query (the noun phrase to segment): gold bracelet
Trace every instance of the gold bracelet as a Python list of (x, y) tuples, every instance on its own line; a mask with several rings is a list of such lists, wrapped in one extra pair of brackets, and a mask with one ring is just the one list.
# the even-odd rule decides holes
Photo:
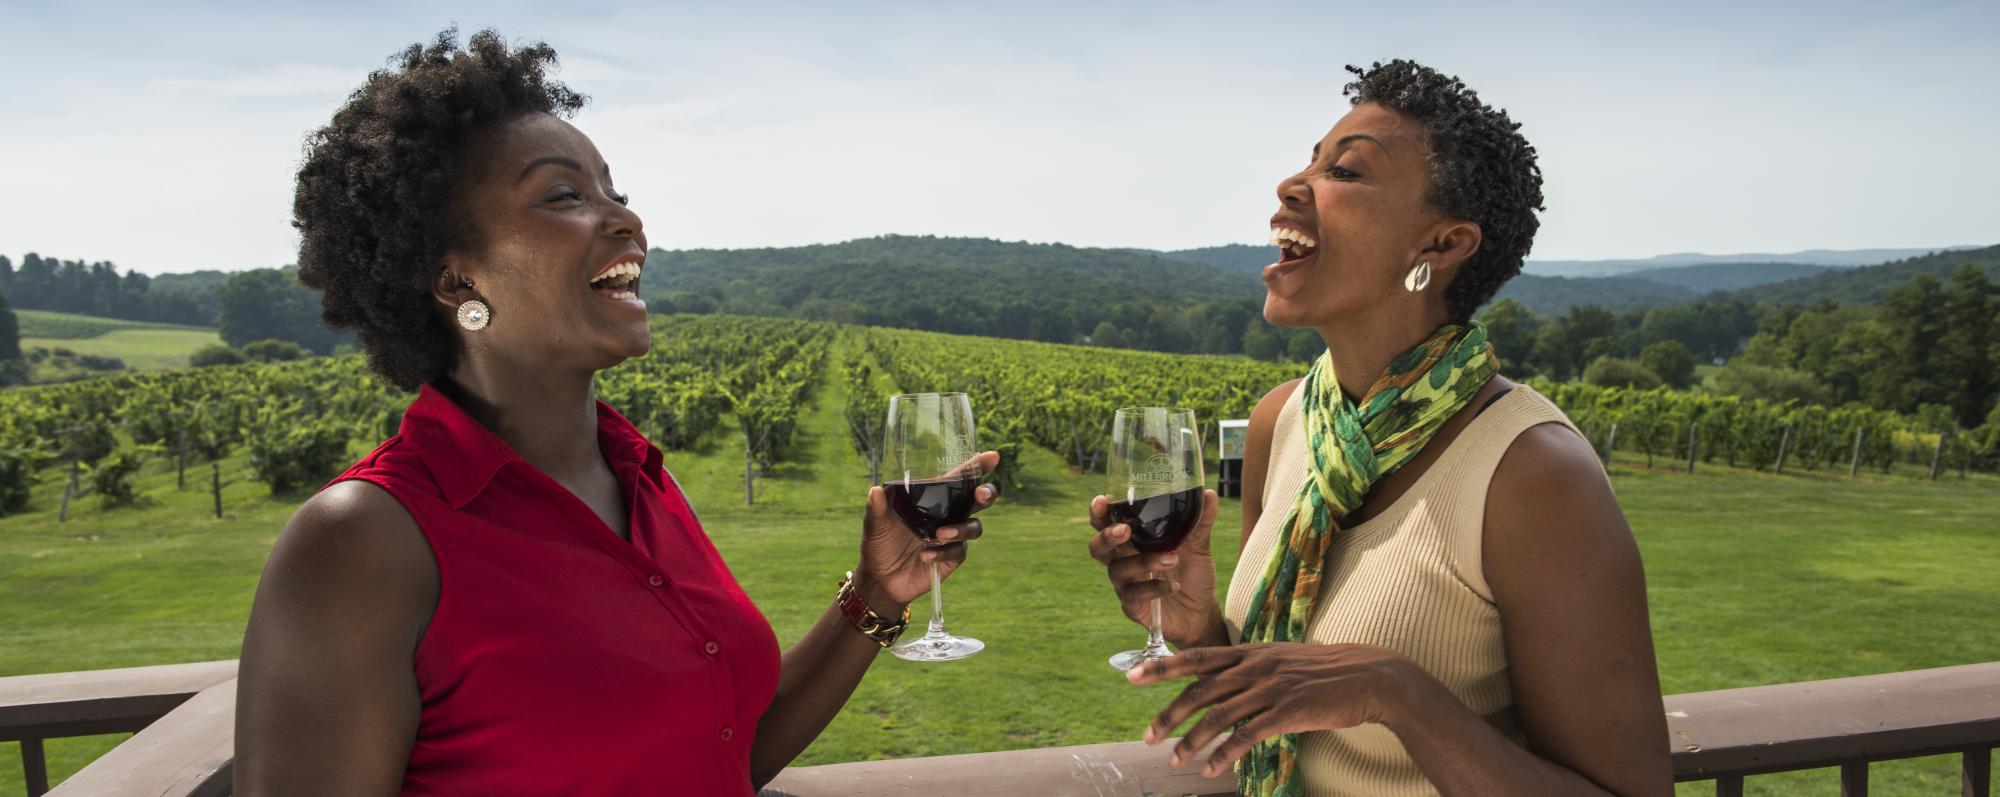
[(863, 601), (855, 587), (853, 571), (847, 571), (845, 577), (839, 582), (836, 602), (842, 614), (854, 628), (884, 648), (890, 647), (907, 627), (910, 614), (908, 607), (903, 608), (901, 619), (892, 623), (879, 615)]

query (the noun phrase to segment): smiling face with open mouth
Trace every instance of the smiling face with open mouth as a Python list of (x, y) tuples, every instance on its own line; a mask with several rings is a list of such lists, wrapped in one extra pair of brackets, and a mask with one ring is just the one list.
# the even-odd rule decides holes
[(449, 306), (475, 295), (493, 308), (489, 327), (466, 335), (467, 344), (500, 347), (524, 366), (595, 371), (645, 353), (651, 344), (646, 305), (638, 296), (648, 250), (641, 220), (612, 185), (610, 170), (588, 137), (567, 122), (548, 114), (529, 114), (498, 125), (476, 136), (462, 151), (449, 224), (461, 234), (447, 252), (447, 267), (455, 276), (473, 281), (472, 289), (459, 289), (455, 282), (440, 282), (440, 301)]
[(1314, 148), (1308, 167), (1280, 182), (1277, 191), (1281, 206), (1270, 222), (1271, 243), (1278, 248), (1278, 259), (1261, 272), (1267, 289), (1265, 318), (1276, 326), (1325, 328), (1337, 321), (1394, 304), (1404, 292), (1402, 277), (1421, 257), (1442, 216), (1425, 201), (1430, 179), (1423, 125), (1401, 113), (1373, 102), (1354, 106)]

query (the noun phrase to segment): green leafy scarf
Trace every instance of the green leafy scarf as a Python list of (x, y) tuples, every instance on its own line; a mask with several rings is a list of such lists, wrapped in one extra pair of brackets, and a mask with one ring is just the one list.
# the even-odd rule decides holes
[[(1281, 528), (1285, 536), (1265, 566), (1243, 625), (1243, 643), (1303, 641), (1320, 588), (1322, 571), (1341, 519), (1360, 505), (1372, 486), (1414, 458), (1449, 418), (1461, 410), (1497, 370), (1497, 360), (1482, 324), (1468, 326), (1444, 325), (1418, 346), (1395, 359), (1356, 406), (1343, 395), (1329, 351), (1318, 359), (1303, 382), (1303, 408), (1311, 461), (1311, 478), (1304, 484)], [(1295, 797), (1304, 793), (1296, 774), (1298, 734), (1286, 734), (1258, 743), (1237, 765), (1239, 794), (1260, 797)]]

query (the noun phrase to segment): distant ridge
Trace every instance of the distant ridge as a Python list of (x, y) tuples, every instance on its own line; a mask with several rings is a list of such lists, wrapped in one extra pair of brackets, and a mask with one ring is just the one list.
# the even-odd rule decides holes
[(1560, 315), (1577, 305), (1591, 305), (1617, 312), (1626, 312), (1659, 306), (1678, 304), (1698, 299), (1703, 292), (1632, 276), (1587, 278), (1550, 277), (1523, 273), (1504, 284), (1494, 300), (1512, 299), (1537, 312), (1546, 315)]
[[(1630, 276), (1638, 272), (1695, 265), (1730, 264), (1744, 265), (1797, 264), (1831, 267), (1855, 267), (1881, 264), (1935, 253), (1978, 249), (1977, 244), (1929, 248), (1881, 248), (1846, 250), (1818, 249), (1787, 253), (1715, 254), (1693, 253), (1673, 253), (1646, 258), (1597, 260), (1547, 260), (1529, 259), (1524, 273), (1546, 276), (1575, 277)], [(1131, 251), (1208, 264), (1224, 268), (1255, 271), (1274, 260), (1274, 248), (1266, 245), (1232, 244), (1219, 246), (1157, 252), (1136, 249)]]
[(1749, 288), (1738, 292), (1740, 297), (1750, 301), (1765, 301), (1783, 304), (1809, 304), (1826, 301), (1842, 304), (1865, 304), (1881, 301), (1897, 288), (1924, 274), (1943, 281), (1959, 268), (1969, 265), (1982, 269), (1990, 278), (2000, 278), (2000, 245), (1930, 254), (1870, 267), (1832, 270), (1819, 275)]
[(1669, 267), (1710, 264), (1803, 264), (1833, 267), (1854, 267), (1875, 265), (1934, 253), (1976, 249), (1975, 244), (1927, 248), (1881, 248), (1846, 250), (1815, 249), (1788, 253), (1707, 254), (1697, 253), (1675, 253), (1640, 259), (1587, 260), (1529, 260), (1525, 269), (1527, 273), (1549, 276), (1616, 276)]
[(1606, 279), (1637, 279), (1701, 293), (1716, 291), (1734, 291), (1842, 270), (1841, 267), (1801, 263), (1732, 263), (1709, 263), (1651, 269), (1633, 273), (1626, 277), (1615, 277)]

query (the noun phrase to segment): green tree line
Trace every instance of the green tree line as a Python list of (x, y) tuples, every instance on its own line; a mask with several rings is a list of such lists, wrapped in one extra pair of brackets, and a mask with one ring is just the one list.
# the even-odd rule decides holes
[(1712, 385), (1717, 392), (1751, 398), (1830, 407), (1853, 404), (1904, 414), (1917, 414), (1927, 406), (1945, 407), (1959, 428), (1970, 429), (2000, 417), (2000, 285), (1979, 267), (1964, 266), (1944, 280), (1922, 274), (1892, 291), (1879, 305), (1841, 306), (1826, 300), (1809, 307), (1769, 304), (1750, 305), (1735, 297), (1714, 297), (1695, 303), (1620, 315), (1595, 307), (1576, 307), (1556, 318), (1544, 317), (1506, 299), (1482, 312), (1509, 373), (1632, 388), (1691, 387), (1696, 363), (1728, 359)]
[(15, 308), (75, 313), (132, 320), (207, 326), (214, 326), (214, 307), (205, 305), (199, 293), (175, 290), (155, 290), (152, 277), (131, 270), (121, 275), (112, 262), (48, 259), (33, 252), (26, 254), (17, 268), (10, 258), (0, 254), (0, 293), (6, 293)]
[(318, 354), (331, 354), (340, 344), (353, 342), (352, 334), (331, 331), (319, 321), (319, 296), (298, 282), (293, 269), (254, 269), (226, 274), (212, 271), (152, 277), (132, 270), (123, 273), (110, 261), (59, 260), (28, 252), (17, 269), (11, 259), (0, 254), (0, 293), (13, 308), (73, 313), (118, 319), (216, 327), (226, 343), (238, 347), (264, 340), (289, 341)]

